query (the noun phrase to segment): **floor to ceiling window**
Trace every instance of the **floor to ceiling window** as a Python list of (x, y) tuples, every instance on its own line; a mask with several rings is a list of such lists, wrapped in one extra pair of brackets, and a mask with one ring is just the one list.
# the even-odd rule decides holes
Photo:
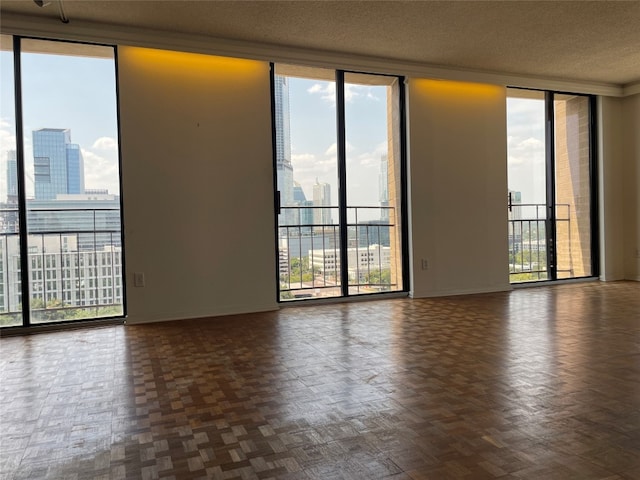
[(0, 242), (0, 326), (27, 326), (37, 324), (122, 316), (124, 312), (124, 298), (119, 159), (115, 63), (114, 47), (2, 36), (2, 138)]
[(274, 88), (275, 169), (278, 194), (278, 234), (279, 300), (344, 296), (399, 291), (407, 289), (405, 261), (403, 206), (404, 199), (403, 86), (401, 78), (276, 64), (273, 82)]
[(594, 101), (592, 96), (516, 89), (509, 89), (507, 105), (508, 131), (508, 183), (509, 264), (511, 283), (590, 277), (598, 274), (595, 205), (595, 171), (593, 153), (593, 115)]

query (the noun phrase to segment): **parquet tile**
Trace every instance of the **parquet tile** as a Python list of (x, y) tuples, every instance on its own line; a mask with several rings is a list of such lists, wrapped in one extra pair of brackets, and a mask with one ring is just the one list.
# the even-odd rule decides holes
[(276, 312), (135, 326), (112, 326), (0, 339), (0, 442), (0, 479), (30, 479), (177, 479), (386, 479), (390, 480), (457, 479), (640, 479), (640, 284), (631, 282), (573, 284), (525, 289), (505, 293), (419, 300), (398, 299), (315, 306), (291, 306)]

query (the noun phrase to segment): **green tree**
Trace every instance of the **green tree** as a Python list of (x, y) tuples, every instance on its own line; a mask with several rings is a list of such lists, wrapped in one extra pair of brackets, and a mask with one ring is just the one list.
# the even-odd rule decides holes
[(386, 285), (391, 285), (391, 274), (390, 269), (384, 269), (382, 270), (378, 269), (374, 269), (367, 273), (365, 277), (365, 283), (377, 285), (381, 284)]

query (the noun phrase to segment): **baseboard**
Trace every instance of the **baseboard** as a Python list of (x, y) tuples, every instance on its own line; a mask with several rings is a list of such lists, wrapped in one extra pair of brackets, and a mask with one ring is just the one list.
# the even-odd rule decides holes
[(248, 305), (231, 305), (216, 309), (216, 312), (205, 312), (195, 313), (191, 311), (182, 313), (178, 312), (173, 312), (169, 315), (157, 314), (157, 316), (153, 314), (143, 317), (129, 316), (126, 320), (125, 325), (134, 325), (163, 322), (211, 318), (235, 315), (274, 311), (279, 309), (279, 305), (275, 302), (270, 304), (246, 306)]
[(457, 289), (437, 291), (429, 292), (425, 294), (415, 295), (415, 292), (410, 292), (410, 298), (424, 298), (443, 297), (450, 296), (467, 295), (491, 293), (503, 292), (512, 290), (512, 286), (509, 284), (505, 285), (475, 289)]

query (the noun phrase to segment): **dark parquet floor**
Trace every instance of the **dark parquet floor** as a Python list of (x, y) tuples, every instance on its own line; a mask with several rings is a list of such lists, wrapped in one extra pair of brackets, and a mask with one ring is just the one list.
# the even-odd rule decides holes
[(277, 312), (134, 326), (116, 326), (72, 330), (0, 339), (1, 478), (6, 479), (367, 479), (640, 479), (640, 284), (635, 282), (593, 283), (527, 288), (505, 293), (418, 300), (398, 299), (330, 305), (286, 307)]

